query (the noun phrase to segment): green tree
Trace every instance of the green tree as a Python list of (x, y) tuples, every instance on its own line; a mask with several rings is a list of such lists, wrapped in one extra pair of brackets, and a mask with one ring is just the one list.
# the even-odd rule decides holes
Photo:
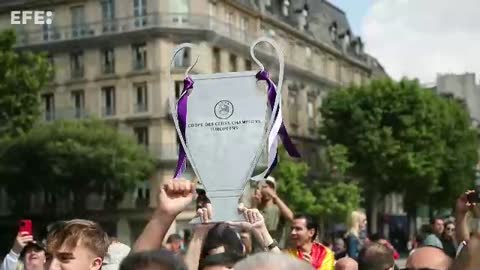
[(120, 200), (123, 193), (132, 188), (139, 182), (147, 180), (153, 171), (154, 164), (152, 159), (143, 147), (139, 145), (133, 140), (121, 134), (100, 120), (85, 120), (83, 121), (59, 121), (38, 125), (29, 132), (14, 139), (4, 140), (0, 148), (2, 152), (0, 159), (0, 179), (4, 179), (1, 184), (5, 185), (9, 194), (13, 194), (12, 198), (17, 199), (16, 207), (23, 207), (29, 193), (41, 190), (46, 190), (58, 196), (66, 196), (72, 191), (74, 195), (74, 206), (77, 212), (84, 209), (86, 195), (95, 191), (105, 192), (107, 196), (107, 204), (115, 204)]
[[(328, 147), (328, 158), (324, 162), (327, 168), (333, 168), (322, 173), (319, 179), (309, 180), (307, 178), (309, 174), (309, 168), (307, 164), (302, 162), (296, 162), (290, 159), (282, 151), (279, 165), (274, 174), (278, 182), (278, 192), (285, 200), (292, 211), (306, 213), (317, 217), (321, 222), (323, 228), (336, 222), (345, 222), (348, 215), (354, 210), (358, 209), (361, 201), (360, 190), (357, 184), (349, 182), (344, 178), (344, 172), (353, 165), (346, 159), (347, 149), (339, 145)], [(322, 234), (326, 231), (322, 229)]]
[(8, 135), (16, 136), (23, 133), (32, 127), (38, 118), (40, 111), (40, 92), (49, 80), (51, 72), (51, 68), (45, 57), (41, 54), (34, 54), (30, 52), (18, 52), (14, 50), (15, 39), (15, 33), (10, 30), (0, 32), (0, 137)]
[(274, 175), (278, 182), (277, 191), (294, 213), (298, 213), (298, 212), (310, 214), (316, 216), (320, 215), (320, 207), (316, 203), (316, 197), (308, 187), (306, 183), (306, 178), (310, 169), (307, 164), (303, 162), (297, 162), (287, 157), (282, 150), (280, 157), (279, 165), (274, 172)]
[[(473, 168), (476, 162), (476, 150), (478, 146), (474, 132), (468, 123), (469, 119), (462, 107), (455, 103), (438, 96), (430, 91), (421, 88), (418, 82), (405, 79), (399, 82), (388, 80), (374, 81), (369, 84), (351, 87), (330, 92), (322, 104), (321, 112), (324, 120), (320, 135), (325, 137), (329, 144), (345, 146), (348, 150), (348, 160), (354, 165), (348, 170), (354, 177), (358, 177), (367, 197), (367, 204), (372, 208), (376, 203), (377, 195), (393, 192), (402, 192), (406, 194), (405, 206), (411, 211), (421, 204), (430, 202), (430, 197), (443, 192), (443, 196), (450, 198), (458, 195), (458, 190), (467, 188), (473, 178)], [(441, 188), (444, 183), (458, 183), (456, 189)], [(455, 165), (451, 166), (452, 161)]]

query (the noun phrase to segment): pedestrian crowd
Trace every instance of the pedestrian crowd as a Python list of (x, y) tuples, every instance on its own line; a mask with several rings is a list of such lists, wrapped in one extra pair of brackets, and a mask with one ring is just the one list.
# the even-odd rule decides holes
[[(31, 232), (20, 230), (9, 253), (4, 257), (0, 270), (158, 270), (308, 270), (393, 270), (398, 268), (395, 262), (400, 256), (391, 243), (380, 234), (367, 235), (367, 217), (361, 210), (351, 213), (346, 234), (332, 242), (318, 242), (319, 228), (316, 219), (308, 215), (292, 212), (276, 192), (276, 183), (272, 177), (260, 182), (250, 193), (253, 195), (240, 203), (238, 209), (246, 221), (216, 223), (210, 222), (215, 210), (204, 192), (197, 190), (193, 182), (185, 180), (169, 180), (159, 188), (157, 208), (132, 247), (122, 244), (114, 237), (109, 237), (99, 224), (93, 221), (80, 219), (56, 222), (48, 226), (46, 240), (36, 239)], [(404, 270), (476, 270), (480, 268), (480, 236), (470, 234), (466, 218), (476, 205), (468, 199), (470, 191), (460, 196), (456, 204), (455, 221), (433, 218), (430, 227), (416, 243), (410, 243), (411, 251)], [(187, 247), (179, 234), (167, 235), (170, 227), (179, 214), (187, 208), (196, 199), (197, 214), (201, 222), (195, 225)]]

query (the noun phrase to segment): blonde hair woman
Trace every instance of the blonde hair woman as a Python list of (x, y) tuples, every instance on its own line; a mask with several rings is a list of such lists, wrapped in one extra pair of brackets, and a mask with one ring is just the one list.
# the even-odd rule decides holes
[(367, 222), (366, 216), (364, 212), (358, 210), (352, 212), (349, 218), (348, 223), (349, 229), (346, 236), (347, 251), (347, 255), (351, 258), (357, 260), (359, 252), (363, 246), (365, 238), (365, 233)]

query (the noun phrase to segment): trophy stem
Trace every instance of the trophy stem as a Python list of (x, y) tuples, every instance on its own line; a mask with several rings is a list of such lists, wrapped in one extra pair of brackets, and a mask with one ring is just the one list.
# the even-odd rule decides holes
[[(212, 216), (210, 223), (219, 223), (229, 221), (236, 222), (245, 220), (242, 214), (238, 212), (239, 201), (240, 195), (235, 192), (235, 193), (227, 195), (228, 194), (209, 195), (209, 199), (210, 199), (213, 211)], [(189, 223), (195, 224), (200, 223), (200, 218), (195, 218)]]

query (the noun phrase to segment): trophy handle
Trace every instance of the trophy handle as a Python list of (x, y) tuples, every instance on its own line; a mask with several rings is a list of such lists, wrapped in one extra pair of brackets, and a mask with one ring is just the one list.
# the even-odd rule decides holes
[(251, 179), (256, 181), (263, 180), (265, 176), (269, 170), (270, 164), (272, 164), (276, 156), (276, 151), (273, 152), (269, 149), (276, 149), (278, 144), (277, 135), (281, 127), (283, 121), (281, 117), (274, 117), (276, 111), (278, 110), (281, 115), (282, 88), (284, 76), (284, 68), (285, 64), (284, 55), (280, 47), (276, 41), (270, 38), (265, 37), (261, 37), (254, 41), (254, 42), (250, 48), (250, 53), (252, 58), (259, 67), (260, 67), (261, 71), (265, 70), (265, 67), (255, 55), (255, 48), (259, 43), (263, 42), (268, 43), (274, 48), (278, 58), (279, 64), (279, 79), (277, 85), (277, 94), (268, 126), (268, 132), (267, 130), (268, 138), (268, 162), (269, 166), (265, 170), (259, 174), (255, 176), (251, 177)]
[[(186, 145), (185, 138), (183, 138), (182, 134), (178, 120), (177, 106), (175, 101), (174, 92), (170, 91), (170, 93), (168, 96), (169, 102), (170, 112), (172, 116), (177, 133), (178, 138), (179, 137), (181, 145), (182, 145), (189, 162), (190, 162), (192, 168), (197, 176), (199, 175), (189, 150)], [(186, 48), (192, 49), (195, 45), (191, 43), (182, 43), (173, 49), (172, 57), (168, 67), (167, 80), (169, 89), (172, 83), (171, 74), (171, 68), (175, 60), (176, 55), (182, 50)], [(199, 59), (198, 54), (193, 64), (189, 66), (185, 72), (185, 78), (188, 77), (188, 74), (193, 68), (197, 63)]]

